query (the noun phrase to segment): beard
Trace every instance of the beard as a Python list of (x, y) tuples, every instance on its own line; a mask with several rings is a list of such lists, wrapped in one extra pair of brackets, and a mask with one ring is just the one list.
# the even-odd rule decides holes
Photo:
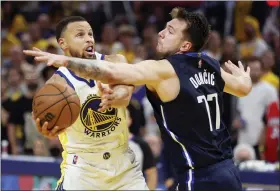
[(168, 57), (169, 56), (173, 55), (177, 53), (177, 51), (173, 51), (163, 52), (156, 51), (156, 58), (159, 59), (164, 59)]
[(69, 48), (69, 51), (72, 57), (82, 58), (87, 59), (96, 59), (96, 55), (95, 54), (91, 56), (86, 56), (84, 53), (84, 52), (80, 55), (77, 51), (71, 50)]

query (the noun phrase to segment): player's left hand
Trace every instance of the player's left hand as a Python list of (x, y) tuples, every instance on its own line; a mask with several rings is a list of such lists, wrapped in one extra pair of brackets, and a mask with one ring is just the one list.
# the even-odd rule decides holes
[(250, 69), (248, 66), (246, 72), (244, 68), (244, 67), (241, 61), (238, 61), (238, 67), (229, 60), (228, 62), (225, 62), (225, 65), (230, 72), (231, 72), (233, 76), (240, 77), (240, 76), (242, 77), (246, 77), (250, 78)]
[(29, 56), (33, 56), (35, 57), (35, 61), (38, 62), (43, 63), (47, 63), (48, 66), (52, 66), (52, 65), (56, 67), (66, 66), (68, 61), (67, 57), (63, 55), (59, 55), (53, 54), (46, 52), (42, 51), (39, 49), (34, 47), (33, 50), (24, 50), (23, 53)]
[(130, 95), (126, 88), (123, 87), (119, 85), (113, 86), (112, 85), (108, 86), (103, 85), (99, 82), (97, 82), (97, 85), (101, 93), (101, 100), (100, 107), (98, 110), (99, 112), (103, 112), (107, 109), (111, 108), (115, 108), (126, 107), (130, 99)]

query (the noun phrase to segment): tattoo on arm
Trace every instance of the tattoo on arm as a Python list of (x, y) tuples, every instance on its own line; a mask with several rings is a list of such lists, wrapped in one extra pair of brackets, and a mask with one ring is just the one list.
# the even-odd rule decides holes
[(89, 60), (77, 58), (71, 58), (73, 57), (69, 58), (68, 63), (66, 67), (68, 68), (78, 75), (78, 76), (83, 77), (89, 79), (99, 80), (103, 82), (103, 83), (109, 80), (110, 73), (108, 69), (109, 69), (108, 65), (104, 64), (102, 60)]

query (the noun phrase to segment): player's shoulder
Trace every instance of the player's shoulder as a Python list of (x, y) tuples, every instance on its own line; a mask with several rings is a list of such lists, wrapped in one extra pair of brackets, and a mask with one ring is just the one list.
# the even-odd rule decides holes
[(67, 84), (67, 82), (65, 78), (66, 78), (67, 72), (67, 68), (63, 67), (60, 67), (46, 82), (46, 84), (51, 83)]
[(105, 55), (105, 60), (118, 63), (127, 63), (127, 59), (125, 58), (126, 57), (120, 54), (112, 54), (110, 55)]

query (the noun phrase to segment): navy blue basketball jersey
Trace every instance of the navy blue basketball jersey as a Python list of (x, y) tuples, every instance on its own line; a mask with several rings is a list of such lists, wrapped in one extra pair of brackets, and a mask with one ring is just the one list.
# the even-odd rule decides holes
[(178, 54), (170, 56), (166, 58), (171, 64), (175, 70), (180, 82), (180, 90), (178, 96), (173, 100), (169, 102), (162, 102), (154, 93), (147, 89), (147, 96), (154, 110), (156, 120), (160, 128), (163, 141), (166, 148), (177, 173), (182, 173), (188, 169), (197, 169), (205, 167), (227, 159), (232, 158), (231, 141), (229, 133), (227, 129), (221, 120), (223, 104), (222, 95), (223, 97), (224, 82), (221, 76), (220, 66), (219, 62), (202, 53), (189, 53), (187, 54)]

